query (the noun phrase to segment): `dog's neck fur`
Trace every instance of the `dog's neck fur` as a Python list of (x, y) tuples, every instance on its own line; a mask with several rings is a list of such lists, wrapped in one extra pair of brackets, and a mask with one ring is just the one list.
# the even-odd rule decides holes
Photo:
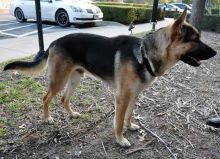
[(167, 37), (169, 37), (166, 32), (166, 28), (162, 28), (158, 30), (157, 31), (146, 34), (143, 38), (146, 51), (147, 57), (148, 57), (151, 64), (152, 69), (154, 73), (156, 76), (160, 76), (163, 75), (166, 70), (165, 70), (161, 68), (165, 68), (164, 65), (165, 65), (162, 59), (164, 59), (163, 56), (166, 56), (166, 48), (168, 47), (170, 39)]

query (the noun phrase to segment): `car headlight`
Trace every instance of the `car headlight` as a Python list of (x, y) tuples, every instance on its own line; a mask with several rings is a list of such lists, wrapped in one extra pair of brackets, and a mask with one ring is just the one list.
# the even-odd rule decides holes
[(74, 12), (83, 12), (83, 9), (82, 9), (78, 7), (70, 6), (70, 7), (73, 11)]

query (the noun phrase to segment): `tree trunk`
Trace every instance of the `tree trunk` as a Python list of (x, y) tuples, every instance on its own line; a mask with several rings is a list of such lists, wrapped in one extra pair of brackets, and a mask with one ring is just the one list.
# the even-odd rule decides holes
[(190, 19), (190, 23), (194, 26), (200, 31), (201, 31), (201, 24), (203, 17), (205, 6), (205, 4), (206, 0), (193, 0), (192, 7), (192, 11)]

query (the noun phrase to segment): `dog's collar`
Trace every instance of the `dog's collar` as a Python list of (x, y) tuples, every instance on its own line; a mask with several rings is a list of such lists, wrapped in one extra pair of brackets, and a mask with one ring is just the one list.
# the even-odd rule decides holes
[(153, 70), (152, 69), (152, 68), (148, 59), (148, 58), (145, 57), (143, 60), (143, 62), (150, 74), (154, 77), (156, 77), (156, 76)]

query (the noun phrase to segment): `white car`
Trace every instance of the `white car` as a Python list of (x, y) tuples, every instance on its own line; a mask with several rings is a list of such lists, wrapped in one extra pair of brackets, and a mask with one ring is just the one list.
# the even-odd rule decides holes
[(168, 4), (167, 4), (164, 6), (166, 11), (177, 11), (181, 13), (183, 12), (185, 7), (187, 7), (188, 8), (187, 13), (190, 14), (192, 9), (189, 5), (182, 3), (170, 3)]
[(187, 13), (191, 13), (192, 9), (192, 7), (187, 4), (183, 3), (170, 3), (173, 5), (177, 7), (179, 12), (183, 12), (185, 8), (186, 6), (187, 8)]
[[(81, 24), (102, 21), (103, 15), (101, 9), (91, 4), (78, 1), (74, 0), (40, 0), (41, 8), (41, 12), (42, 20), (45, 21), (51, 21), (56, 22), (59, 26), (66, 27), (70, 25), (72, 23), (76, 23)], [(14, 16), (15, 16), (18, 22), (24, 22), (28, 19), (36, 19), (35, 0), (11, 0), (10, 7), (10, 14)]]

